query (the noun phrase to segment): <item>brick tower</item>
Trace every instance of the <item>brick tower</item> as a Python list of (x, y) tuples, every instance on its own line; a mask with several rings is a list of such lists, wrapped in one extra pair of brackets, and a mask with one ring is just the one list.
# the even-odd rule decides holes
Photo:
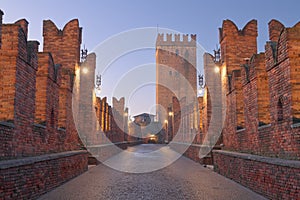
[(157, 115), (158, 119), (162, 124), (167, 118), (167, 111), (169, 106), (172, 102), (173, 96), (176, 96), (179, 100), (186, 97), (186, 101), (189, 102), (195, 101), (196, 93), (197, 89), (196, 80), (196, 76), (197, 72), (196, 67), (196, 35), (182, 35), (182, 41), (180, 34), (174, 34), (174, 40), (172, 39), (173, 35), (171, 34), (166, 34), (166, 39), (164, 39), (164, 34), (158, 34), (156, 45), (156, 93)]
[(57, 26), (50, 20), (43, 20), (43, 52), (50, 52), (55, 62), (61, 65), (61, 80), (59, 90), (59, 94), (58, 127), (66, 131), (66, 142), (69, 145), (64, 145), (68, 148), (73, 149), (72, 145), (76, 145), (78, 139), (78, 135), (75, 126), (72, 109), (72, 104), (73, 84), (75, 76), (75, 71), (79, 68), (80, 56), (80, 44), (81, 46), (82, 29), (79, 25), (79, 21), (77, 19), (73, 19), (66, 24), (62, 30), (57, 28)]

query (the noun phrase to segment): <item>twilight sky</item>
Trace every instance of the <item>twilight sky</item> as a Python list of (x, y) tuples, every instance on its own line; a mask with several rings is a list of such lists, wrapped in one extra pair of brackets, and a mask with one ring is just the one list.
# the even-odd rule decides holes
[[(254, 0), (250, 1), (234, 0), (216, 0), (212, 1), (188, 0), (153, 0), (149, 1), (127, 0), (113, 0), (109, 1), (95, 0), (82, 1), (76, 0), (47, 0), (43, 1), (31, 0), (1, 0), (0, 4), (0, 8), (4, 13), (4, 23), (12, 23), (24, 17), (29, 23), (29, 40), (39, 40), (42, 47), (42, 21), (46, 19), (51, 19), (61, 30), (68, 21), (74, 18), (78, 18), (81, 27), (83, 27), (83, 35), (82, 42), (90, 52), (98, 45), (108, 38), (121, 32), (137, 28), (150, 27), (159, 27), (171, 29), (178, 31), (182, 33), (197, 34), (197, 42), (210, 54), (218, 42), (218, 28), (222, 26), (222, 20), (229, 19), (236, 23), (239, 29), (242, 29), (246, 23), (252, 19), (258, 19), (258, 52), (264, 51), (264, 45), (268, 38), (268, 22), (273, 18), (278, 20), (288, 27), (295, 25), (300, 19), (299, 9), (300, 5), (300, 0), (288, 0), (284, 1), (278, 0)], [(155, 53), (154, 49), (146, 49), (148, 50), (135, 51), (122, 56), (113, 62), (108, 70), (103, 75), (101, 96), (110, 96), (112, 88), (117, 79), (139, 65), (147, 64), (151, 70), (146, 74), (155, 80)], [(132, 116), (143, 112), (150, 112), (154, 113), (155, 97), (155, 84), (143, 86), (129, 95), (125, 97)], [(117, 93), (115, 96), (120, 97)]]

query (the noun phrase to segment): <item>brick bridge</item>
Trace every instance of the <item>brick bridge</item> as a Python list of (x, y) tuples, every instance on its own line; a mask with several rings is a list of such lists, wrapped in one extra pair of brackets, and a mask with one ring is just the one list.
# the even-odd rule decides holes
[[(257, 22), (253, 19), (241, 31), (231, 20), (225, 20), (220, 31), (220, 53), (213, 56), (207, 53), (204, 56), (206, 84), (204, 96), (189, 104), (185, 104), (183, 99), (171, 98), (171, 103), (167, 108), (170, 114), (166, 119), (167, 126), (163, 129), (165, 136), (168, 140), (175, 137), (178, 132), (182, 135), (181, 139), (172, 143), (170, 151), (183, 153), (187, 157), (201, 164), (213, 166), (214, 171), (268, 198), (275, 199), (299, 199), (300, 181), (300, 83), (300, 23), (289, 29), (276, 20), (269, 21), (269, 40), (265, 46), (265, 52), (257, 54)], [(96, 54), (89, 54), (84, 62), (80, 62), (80, 50), (82, 30), (77, 19), (68, 22), (62, 30), (58, 29), (52, 21), (48, 20), (43, 21), (43, 52), (38, 51), (39, 41), (27, 41), (28, 23), (24, 18), (12, 24), (2, 24), (3, 11), (0, 11), (0, 78), (1, 82), (0, 105), (0, 199), (34, 199), (88, 170), (88, 163), (95, 163), (98, 153), (104, 161), (120, 154), (123, 149), (133, 150), (131, 146), (138, 143), (137, 139), (123, 132), (128, 128), (127, 114), (129, 109), (124, 107), (124, 99), (113, 99), (113, 105), (109, 105), (106, 98), (96, 98), (88, 89), (94, 88), (94, 83), (88, 79), (82, 69), (87, 67), (92, 75), (95, 70)], [(141, 198), (158, 198), (155, 194), (164, 194), (161, 198), (200, 199), (231, 197), (226, 195), (235, 187), (240, 193), (235, 198), (263, 198), (248, 191), (243, 193), (241, 188), (230, 181), (230, 188), (217, 185), (221, 182), (228, 185), (228, 179), (222, 179), (210, 170), (205, 170), (199, 165), (184, 158), (153, 175), (153, 182), (149, 182), (151, 174), (142, 174), (138, 176), (119, 173), (106, 168), (101, 164), (85, 173), (88, 180), (97, 174), (99, 178), (107, 172), (113, 181), (104, 187), (119, 188), (120, 198), (130, 198), (130, 192), (136, 184), (145, 185), (157, 184), (161, 177), (168, 179), (170, 186), (158, 192), (148, 193), (148, 197), (139, 196), (147, 190), (137, 187), (138, 193), (131, 192)], [(220, 118), (224, 123), (221, 135), (214, 146), (209, 143), (212, 139), (209, 127), (213, 127), (214, 109), (213, 97), (218, 100)], [(211, 186), (221, 188), (220, 193), (207, 193), (199, 188), (189, 186), (200, 184), (201, 176), (212, 182)], [(179, 130), (179, 123), (192, 124), (193, 131), (187, 130)], [(113, 193), (114, 189), (101, 193), (100, 197), (117, 198)], [(214, 148), (204, 157), (199, 157), (199, 150)], [(103, 134), (92, 134), (79, 138), (81, 130), (92, 133), (99, 131)], [(97, 153), (93, 152), (94, 157), (86, 150), (86, 146), (96, 147)], [(78, 103), (75, 107), (71, 107), (75, 92)], [(96, 118), (91, 120), (88, 116), (96, 110)], [(79, 113), (79, 118), (73, 118), (74, 109)], [(84, 122), (78, 127), (74, 124), (78, 121)], [(126, 190), (127, 178), (131, 179)], [(56, 198), (52, 192), (48, 198)], [(212, 72), (218, 66), (218, 73)], [(188, 170), (195, 170), (195, 175)], [(173, 192), (181, 189), (182, 193)], [(187, 145), (188, 140), (193, 142)], [(103, 176), (104, 181), (108, 178)]]

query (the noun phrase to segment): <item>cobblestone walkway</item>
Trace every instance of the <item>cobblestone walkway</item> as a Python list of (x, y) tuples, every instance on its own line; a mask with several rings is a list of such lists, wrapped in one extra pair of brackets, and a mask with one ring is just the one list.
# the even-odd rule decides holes
[[(215, 173), (211, 170), (200, 165), (183, 156), (171, 165), (160, 170), (148, 173), (135, 174), (117, 171), (102, 164), (91, 168), (85, 173), (57, 188), (41, 197), (40, 200), (110, 200), (120, 199), (136, 200), (140, 199), (163, 200), (181, 199), (194, 200), (208, 200), (212, 199), (225, 200), (257, 200), (264, 199), (263, 197), (230, 180), (223, 177)], [(132, 152), (141, 152), (146, 153), (150, 150), (159, 148), (158, 145), (142, 145), (127, 149)], [(131, 165), (136, 165), (131, 157), (130, 160)]]

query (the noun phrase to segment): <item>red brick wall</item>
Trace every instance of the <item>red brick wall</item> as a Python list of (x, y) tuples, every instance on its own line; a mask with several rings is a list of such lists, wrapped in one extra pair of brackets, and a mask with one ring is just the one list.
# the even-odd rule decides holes
[(286, 31), (287, 33), (287, 49), (290, 68), (290, 83), (292, 88), (291, 89), (291, 95), (292, 105), (291, 103), (292, 111), (293, 123), (299, 123), (300, 121), (300, 86), (299, 82), (300, 78), (300, 48), (299, 50), (300, 42), (300, 22), (299, 22), (293, 27), (284, 29), (285, 30), (282, 34), (283, 37)]
[[(239, 140), (237, 132), (238, 124), (239, 126), (239, 132), (244, 128), (244, 124), (242, 122), (241, 124), (243, 117), (243, 102), (241, 84), (241, 78), (240, 71), (235, 70), (232, 74), (231, 79), (231, 89), (229, 93), (227, 94), (226, 99), (226, 117), (223, 132), (223, 141), (226, 148), (237, 148), (239, 144)], [(237, 111), (239, 108), (239, 114)], [(240, 123), (238, 123), (238, 120), (240, 120)]]
[[(300, 40), (300, 36), (293, 35), (299, 31), (299, 26), (296, 25), (291, 28), (284, 28), (280, 34), (278, 39), (278, 43), (272, 42), (268, 42), (266, 45), (266, 67), (269, 80), (270, 102), (270, 110), (272, 130), (270, 133), (272, 135), (273, 141), (269, 142), (271, 153), (276, 156), (294, 159), (299, 159), (300, 152), (299, 135), (299, 130), (293, 128), (295, 124), (299, 123), (297, 114), (300, 106), (300, 103), (297, 99), (299, 90), (298, 86), (300, 71), (299, 72), (298, 58), (293, 55), (299, 54), (296, 47)], [(271, 45), (276, 46), (273, 50)]]
[[(260, 147), (258, 131), (258, 126), (266, 125), (270, 123), (269, 106), (269, 91), (267, 78), (267, 74), (265, 70), (265, 57), (263, 53), (259, 54), (254, 54), (250, 61), (245, 62), (243, 65), (241, 73), (242, 73), (241, 79), (242, 87), (242, 97), (239, 97), (244, 100), (240, 104), (244, 105), (245, 121), (245, 131), (240, 132), (236, 134), (238, 139), (237, 142), (234, 146), (231, 146), (232, 149), (255, 153), (261, 152)], [(228, 138), (225, 140), (229, 140), (232, 138)], [(235, 133), (231, 135), (234, 137)], [(248, 144), (251, 143), (251, 145)]]
[[(68, 130), (58, 129), (58, 121), (59, 97), (59, 88), (61, 81), (61, 70), (55, 63), (50, 52), (38, 53), (38, 41), (27, 41), (28, 27), (28, 22), (24, 19), (19, 20), (15, 23), (11, 24), (2, 24), (2, 12), (1, 10), (0, 37), (0, 89), (2, 92), (0, 94), (0, 141), (2, 148), (0, 148), (0, 182), (5, 184), (0, 184), (0, 199), (24, 199), (35, 198), (42, 193), (87, 170), (87, 156), (86, 152), (79, 154), (73, 152), (65, 153), (56, 153), (71, 150), (75, 150), (80, 148), (80, 142), (78, 138), (77, 133), (70, 125)], [(74, 53), (66, 49), (62, 48), (58, 48), (63, 54), (56, 55), (56, 59), (59, 60), (59, 56), (63, 56)], [(65, 96), (70, 110), (72, 100), (71, 89)], [(73, 123), (72, 118), (66, 116), (66, 120), (69, 124)], [(65, 30), (64, 34), (71, 34)], [(57, 154), (48, 155), (52, 152)], [(68, 110), (71, 116), (72, 112)]]
[(277, 42), (279, 38), (280, 34), (284, 27), (284, 25), (278, 21), (274, 19), (273, 19), (268, 23), (269, 33), (269, 40), (272, 41)]
[[(8, 25), (6, 24), (1, 26), (2, 31), (1, 38), (2, 43), (1, 48), (1, 68), (0, 66), (1, 72), (1, 91), (4, 91), (0, 95), (1, 106), (0, 107), (1, 110), (0, 115), (0, 120), (13, 121), (14, 119), (14, 103), (16, 92), (15, 86), (16, 78), (16, 71), (17, 59), (19, 56), (18, 48), (19, 38), (19, 26), (14, 24), (10, 24)], [(12, 46), (12, 43), (17, 44)]]
[[(103, 132), (106, 137), (101, 136), (101, 138), (97, 138), (98, 142), (101, 144), (105, 144), (109, 143), (109, 141), (113, 143), (117, 143), (124, 142), (127, 138), (126, 132), (124, 132), (124, 127), (126, 131), (128, 128), (124, 126), (126, 124), (127, 127), (127, 117), (124, 113), (125, 109), (122, 116), (115, 108), (110, 106), (107, 102), (107, 98), (105, 97), (101, 99), (101, 98), (97, 97), (96, 100), (95, 105), (96, 113), (99, 125), (99, 129)], [(125, 106), (125, 101), (122, 100), (116, 104), (116, 99), (115, 99), (114, 103), (117, 105), (118, 109), (126, 107)], [(134, 139), (132, 138), (131, 137), (128, 140)]]
[[(230, 151), (216, 152), (213, 153), (215, 170), (219, 173), (228, 177), (272, 199), (298, 199), (299, 195), (298, 190), (299, 180), (300, 136), (300, 132), (298, 116), (300, 104), (298, 100), (299, 94), (298, 84), (300, 75), (299, 62), (300, 27), (299, 23), (291, 28), (285, 28), (279, 21), (273, 20), (269, 23), (269, 33), (270, 41), (266, 42), (265, 53), (253, 54), (247, 60), (243, 60), (244, 55), (238, 54), (234, 55), (231, 50), (228, 56), (228, 48), (231, 49), (238, 49), (241, 45), (239, 39), (230, 42), (230, 47), (228, 47), (225, 39), (228, 35), (221, 41), (223, 67), (232, 69), (232, 64), (237, 67), (239, 65), (239, 70), (241, 75), (237, 76), (237, 70), (232, 70), (231, 85), (227, 81), (227, 90), (230, 85), (232, 90), (228, 90), (227, 99), (227, 114), (225, 124), (223, 131), (223, 149)], [(239, 124), (239, 118), (244, 121), (244, 129), (236, 131), (235, 127)], [(249, 46), (253, 45), (250, 39), (243, 42), (249, 42)], [(249, 154), (241, 154), (236, 152), (251, 153)], [(231, 75), (228, 69), (226, 75)], [(221, 39), (225, 34), (221, 32)], [(252, 154), (267, 156), (261, 157)], [(251, 48), (248, 53), (253, 52)], [(283, 159), (278, 163), (279, 158)]]
[(76, 146), (79, 142), (73, 118), (72, 107), (72, 96), (73, 82), (75, 78), (75, 68), (79, 66), (80, 56), (81, 32), (82, 30), (77, 19), (75, 19), (70, 21), (64, 26), (63, 30), (59, 30), (51, 20), (43, 20), (43, 35), (44, 41), (43, 50), (46, 52), (51, 52), (54, 60), (57, 64), (61, 64), (62, 76), (59, 94), (59, 102), (58, 125), (60, 127), (66, 129), (67, 135), (65, 142), (66, 148), (71, 149), (76, 148)]
[(3, 121), (0, 125), (0, 132), (1, 136), (0, 139), (1, 143), (0, 154), (0, 159), (3, 160), (7, 159), (8, 158), (13, 156), (14, 152), (14, 146), (13, 148), (12, 142), (14, 138), (14, 125), (10, 123), (5, 125), (3, 125)]
[(247, 23), (242, 30), (238, 30), (237, 26), (233, 22), (229, 20), (224, 20), (222, 26), (220, 29), (220, 38), (221, 58), (222, 62), (226, 62), (227, 73), (230, 74), (234, 70), (240, 70), (240, 65), (244, 60), (246, 58), (251, 58), (252, 54), (257, 53), (257, 44), (256, 40), (257, 36), (257, 20), (252, 20)]
[(58, 127), (58, 118), (59, 92), (59, 88), (61, 80), (61, 70), (60, 65), (55, 65), (54, 61), (50, 53), (42, 52), (38, 53), (39, 61), (39, 67), (37, 72), (36, 83), (36, 107), (35, 122), (46, 126), (48, 132), (54, 133)]
[(38, 197), (42, 194), (53, 189), (68, 180), (82, 173), (87, 170), (87, 158), (88, 154), (85, 152), (65, 152), (67, 153), (54, 154), (32, 158), (23, 159), (21, 166), (18, 162), (6, 161), (2, 161), (0, 171), (0, 182), (6, 184), (0, 184), (0, 199), (34, 199)]
[(300, 165), (296, 161), (292, 162), (287, 162), (286, 160), (282, 160), (274, 158), (270, 158), (254, 156), (249, 154), (238, 154), (230, 152), (218, 151), (213, 151), (214, 159), (214, 170), (222, 175), (234, 180), (247, 187), (265, 196), (270, 199), (298, 199), (300, 195)]
[[(37, 53), (39, 42), (26, 40), (28, 22), (25, 20), (20, 20), (14, 24), (2, 25), (2, 34), (1, 61), (0, 65), (1, 73), (1, 87), (3, 92), (0, 97), (1, 120), (13, 123), (11, 130), (11, 137), (0, 137), (0, 140), (8, 146), (10, 150), (3, 150), (2, 155), (9, 159), (17, 157), (40, 155), (42, 153), (79, 149), (80, 142), (76, 132), (72, 116), (71, 108), (72, 96), (71, 90), (64, 95), (69, 103), (68, 108), (69, 116), (65, 116), (69, 125), (69, 129), (63, 131), (57, 130), (58, 118), (58, 102), (62, 100), (58, 98), (58, 91), (61, 80), (61, 69), (55, 63), (50, 53)], [(34, 122), (39, 123), (44, 126), (33, 126)], [(1, 126), (1, 130), (6, 132), (7, 128)]]
[[(270, 35), (270, 39), (274, 40), (278, 39), (278, 43), (274, 41), (267, 42), (266, 47), (266, 53), (255, 54), (248, 60), (242, 60), (241, 55), (236, 54), (234, 60), (232, 55), (227, 58), (228, 51), (222, 54), (224, 60), (233, 61), (241, 60), (239, 71), (233, 70), (231, 81), (231, 90), (227, 95), (227, 115), (223, 132), (224, 148), (228, 150), (232, 150), (291, 159), (296, 159), (299, 157), (300, 145), (295, 139), (299, 137), (297, 131), (292, 127), (297, 121), (297, 113), (300, 104), (297, 99), (298, 89), (297, 82), (300, 74), (297, 66), (297, 59), (292, 55), (297, 55), (297, 49), (293, 44), (297, 45), (297, 41), (300, 41), (297, 37), (298, 29), (297, 24), (294, 28), (283, 29), (283, 25), (273, 19), (269, 24)], [(235, 42), (231, 42), (231, 49), (234, 49), (241, 45), (238, 40)], [(245, 128), (245, 130), (236, 131), (235, 127)], [(281, 112), (279, 108), (279, 101), (282, 106)], [(221, 48), (225, 39), (221, 40)], [(272, 126), (271, 128), (263, 126), (264, 125)], [(227, 68), (229, 64), (224, 62)], [(295, 98), (292, 99), (293, 93)], [(264, 139), (269, 138), (269, 140)]]
[(223, 133), (223, 137), (226, 148), (237, 148), (239, 144), (238, 138), (237, 129), (241, 129), (245, 128), (244, 98), (243, 93), (241, 78), (241, 66), (245, 61), (245, 59), (250, 59), (253, 54), (257, 52), (257, 44), (256, 40), (257, 36), (257, 21), (255, 20), (248, 22), (242, 30), (238, 30), (237, 26), (233, 22), (229, 20), (224, 20), (222, 26), (220, 29), (221, 67), (221, 71), (222, 93), (227, 95), (225, 102), (226, 104), (226, 115)]
[[(166, 112), (169, 106), (172, 102), (173, 95), (175, 96), (180, 100), (185, 97), (187, 98), (187, 102), (191, 103), (195, 99), (193, 99), (197, 93), (197, 86), (196, 79), (197, 75), (196, 68), (196, 35), (190, 35), (191, 39), (192, 40), (188, 41), (188, 35), (183, 35), (180, 41), (180, 34), (166, 34), (166, 39), (164, 39), (164, 34), (159, 34), (157, 38), (156, 47), (156, 100), (157, 104), (162, 106), (157, 108), (158, 120), (163, 124), (167, 117), (167, 113), (163, 112), (163, 108)], [(174, 40), (171, 39), (174, 35)], [(189, 84), (189, 87), (186, 85)]]
[(11, 141), (9, 141), (5, 138), (1, 137), (0, 140), (4, 140), (9, 143), (13, 151), (3, 153), (9, 156), (15, 156), (19, 157), (33, 152), (30, 143), (32, 140), (32, 125), (34, 121), (35, 109), (35, 91), (36, 93), (35, 82), (36, 72), (38, 65), (37, 61), (38, 41), (27, 41), (26, 33), (28, 24), (26, 20), (20, 20), (13, 24), (8, 24), (2, 25), (2, 33), (1, 60), (0, 66), (1, 72), (1, 87), (2, 91), (0, 98), (0, 107), (1, 109), (0, 120), (14, 123), (14, 130), (10, 133), (14, 135)]
[[(68, 146), (66, 131), (57, 130), (58, 101), (58, 90), (60, 79), (60, 70), (55, 74), (54, 69), (55, 65), (50, 53), (38, 53), (38, 47), (39, 43), (36, 41), (27, 41), (28, 23), (26, 20), (22, 19), (13, 24), (0, 24), (1, 29), (0, 38), (1, 36), (0, 62), (1, 82), (0, 107), (1, 111), (0, 118), (1, 122), (0, 127), (0, 142), (3, 148), (0, 149), (1, 163), (0, 177), (1, 181), (1, 194), (5, 199), (28, 198), (34, 197), (44, 191), (49, 190), (48, 185), (51, 188), (86, 170), (87, 162), (87, 158), (81, 156), (80, 158), (67, 158), (67, 161), (53, 160), (45, 162), (33, 163), (29, 165), (23, 164), (8, 168), (3, 167), (7, 162), (12, 163), (19, 163), (21, 158), (29, 157), (25, 159), (35, 159), (38, 157), (31, 157), (45, 154), (79, 148), (78, 140), (74, 141), (76, 145)], [(35, 176), (39, 173), (46, 173), (56, 173), (61, 177), (51, 176), (47, 176), (53, 179), (44, 188), (41, 176)], [(64, 169), (58, 168), (61, 161), (62, 166), (70, 166), (70, 168), (64, 167)], [(35, 122), (40, 123), (40, 125), (33, 123)]]

